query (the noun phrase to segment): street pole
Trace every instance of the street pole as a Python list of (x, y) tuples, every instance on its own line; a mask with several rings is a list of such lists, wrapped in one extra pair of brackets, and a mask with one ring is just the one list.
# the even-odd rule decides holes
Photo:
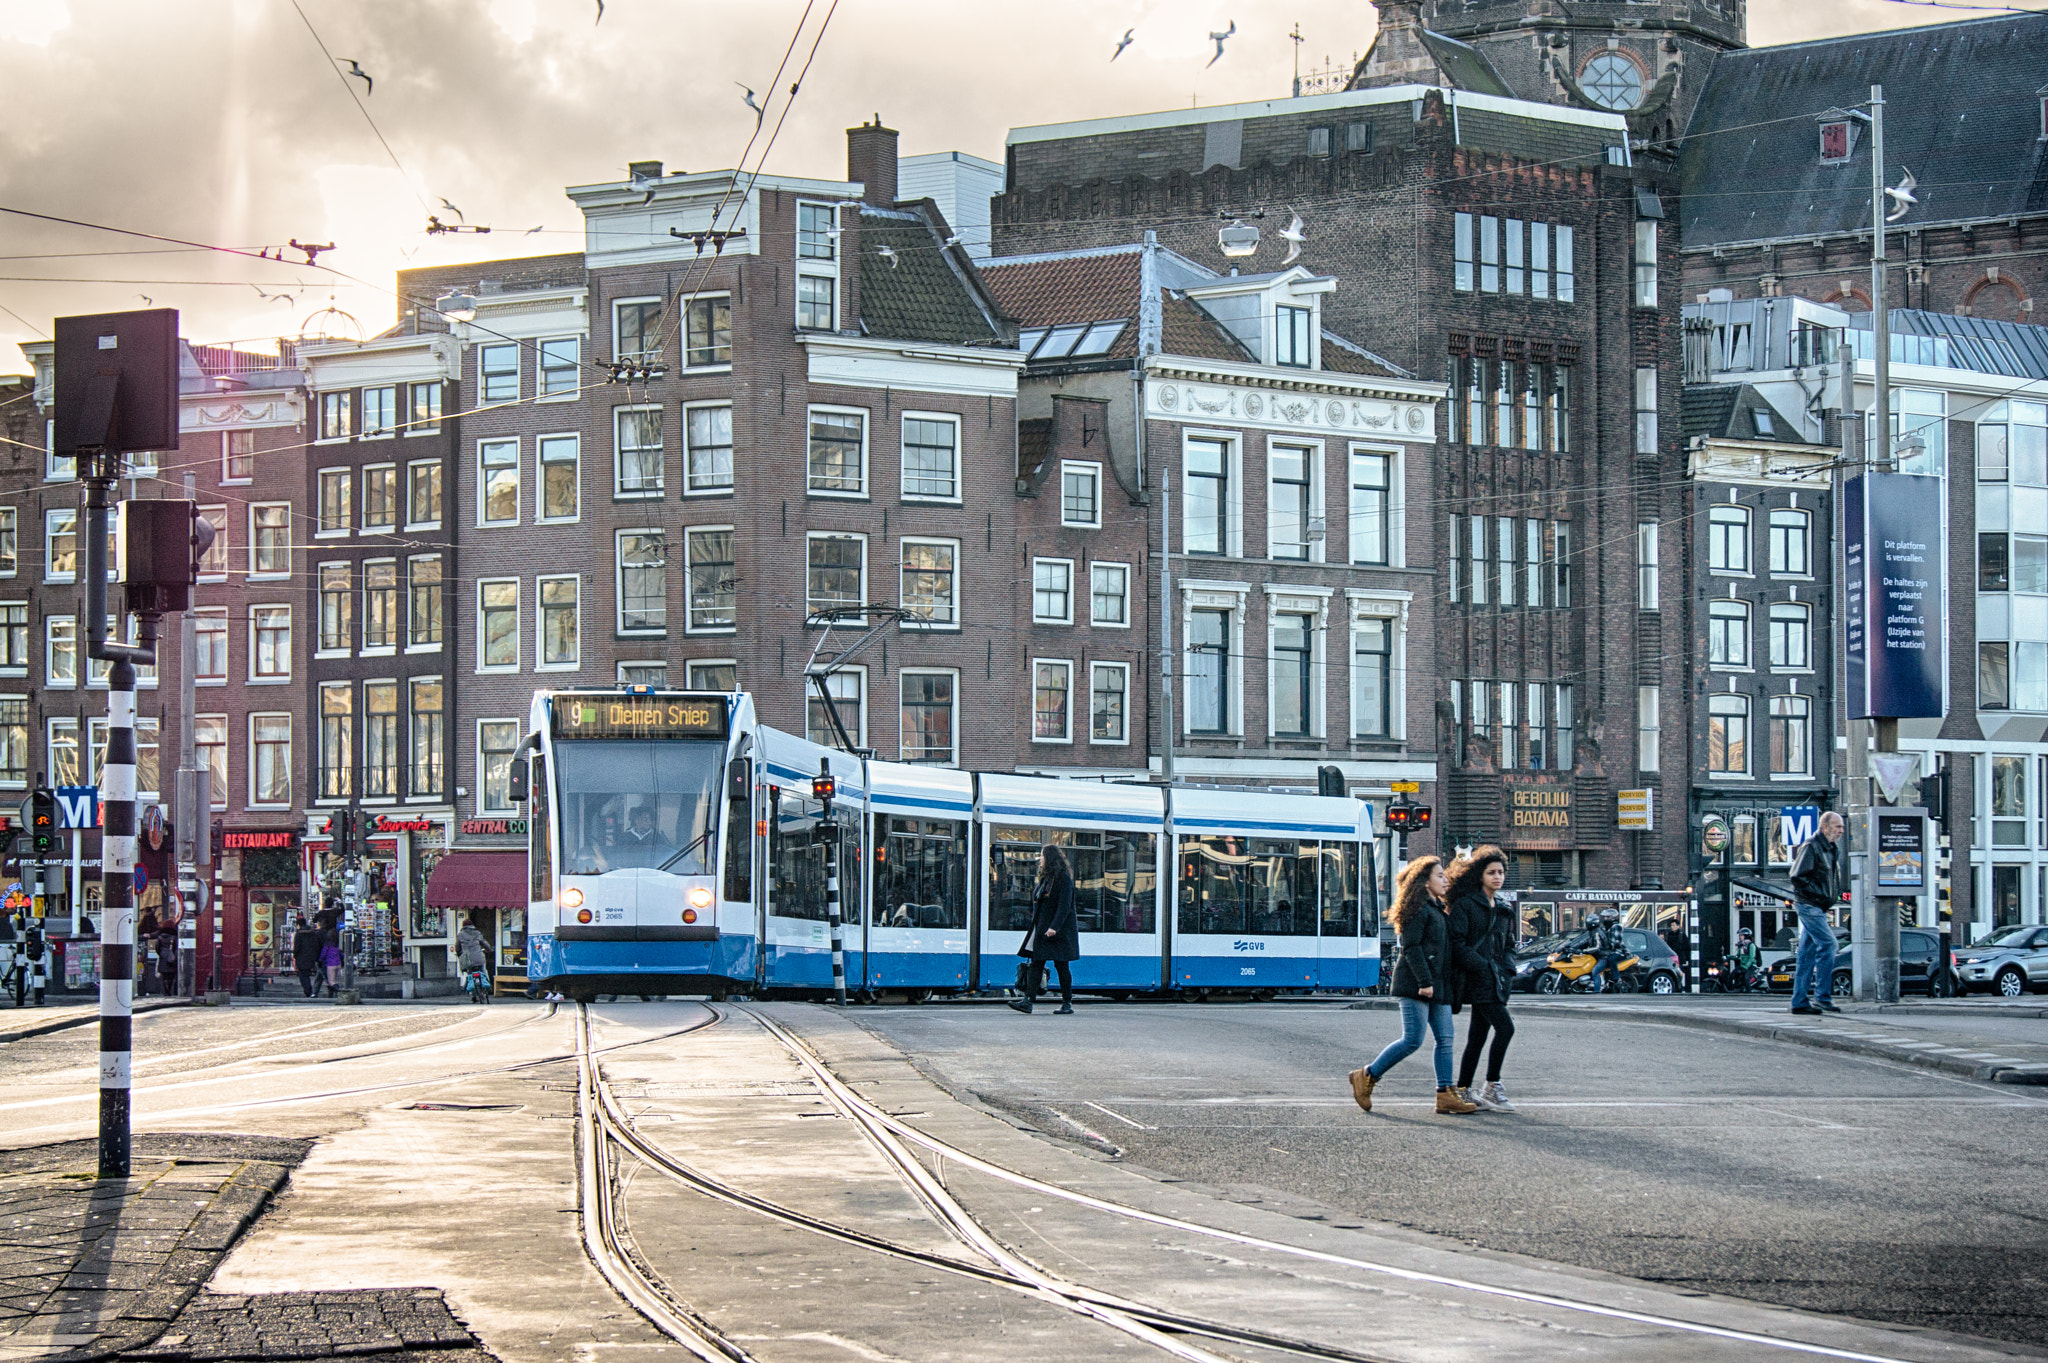
[[(201, 883), (197, 874), (198, 848), (206, 846), (206, 831), (199, 810), (210, 806), (210, 786), (205, 796), (198, 793), (199, 775), (196, 764), (195, 705), (196, 619), (189, 609), (181, 616), (178, 664), (180, 679), (180, 757), (175, 792), (176, 855), (178, 867), (178, 895), (182, 917), (197, 912)], [(184, 475), (184, 493), (187, 501), (195, 500), (195, 477), (190, 471)]]
[(1167, 787), (1175, 785), (1174, 733), (1175, 713), (1173, 679), (1172, 611), (1172, 577), (1170, 565), (1170, 474), (1162, 461), (1160, 488), (1160, 518), (1161, 522), (1160, 557), (1160, 673), (1162, 692), (1162, 719), (1161, 730), (1162, 776)]

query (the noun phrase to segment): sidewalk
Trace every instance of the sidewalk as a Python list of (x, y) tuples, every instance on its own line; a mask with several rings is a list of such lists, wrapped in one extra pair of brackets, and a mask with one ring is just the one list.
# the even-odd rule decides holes
[[(94, 1002), (47, 1005), (41, 1008), (6, 1009), (0, 1016), (0, 1044), (90, 1024), (96, 1021), (99, 1015), (98, 1004)], [(167, 998), (135, 999), (131, 1010), (134, 1015), (168, 1008), (194, 1006), (196, 1001), (185, 997)]]

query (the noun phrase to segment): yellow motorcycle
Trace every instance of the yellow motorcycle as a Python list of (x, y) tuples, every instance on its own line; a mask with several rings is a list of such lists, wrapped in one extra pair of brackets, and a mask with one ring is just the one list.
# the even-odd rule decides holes
[[(1546, 968), (1536, 981), (1537, 991), (1544, 994), (1593, 993), (1598, 954), (1590, 951), (1570, 951), (1550, 954)], [(1627, 955), (1615, 963), (1614, 969), (1619, 983), (1616, 992), (1634, 992), (1637, 987), (1629, 973), (1639, 964), (1639, 957)]]

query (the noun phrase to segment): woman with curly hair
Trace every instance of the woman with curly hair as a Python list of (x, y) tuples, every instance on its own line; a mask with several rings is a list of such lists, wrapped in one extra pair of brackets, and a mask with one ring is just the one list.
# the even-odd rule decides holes
[(1449, 951), (1445, 895), (1449, 886), (1440, 857), (1426, 856), (1411, 861), (1401, 874), (1390, 919), (1401, 944), (1392, 979), (1392, 992), (1398, 997), (1404, 1033), (1387, 1046), (1369, 1066), (1349, 1075), (1354, 1100), (1369, 1113), (1375, 1084), (1395, 1065), (1420, 1048), (1425, 1021), (1435, 1038), (1436, 1112), (1468, 1115), (1478, 1108), (1455, 1092), (1452, 1085), (1452, 992), (1448, 983)]
[[(1505, 879), (1505, 853), (1495, 845), (1482, 845), (1459, 858), (1450, 871), (1448, 924), (1451, 965), (1458, 1000), (1472, 1009), (1455, 1092), (1485, 1109), (1515, 1112), (1501, 1083), (1502, 1062), (1515, 1031), (1507, 1006), (1513, 974), (1511, 955), (1518, 936), (1515, 909), (1496, 896)], [(1477, 1095), (1470, 1091), (1490, 1032), (1493, 1039), (1487, 1053), (1487, 1085)]]

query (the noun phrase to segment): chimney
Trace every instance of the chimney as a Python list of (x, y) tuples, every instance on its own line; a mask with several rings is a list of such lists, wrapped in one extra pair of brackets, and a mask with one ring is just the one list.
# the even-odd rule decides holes
[(634, 179), (659, 179), (663, 177), (663, 162), (657, 160), (630, 162), (628, 168), (629, 176)]
[(898, 190), (898, 131), (882, 126), (877, 112), (873, 122), (847, 130), (848, 146), (848, 179), (864, 184), (864, 202), (881, 207), (891, 207), (896, 202)]

